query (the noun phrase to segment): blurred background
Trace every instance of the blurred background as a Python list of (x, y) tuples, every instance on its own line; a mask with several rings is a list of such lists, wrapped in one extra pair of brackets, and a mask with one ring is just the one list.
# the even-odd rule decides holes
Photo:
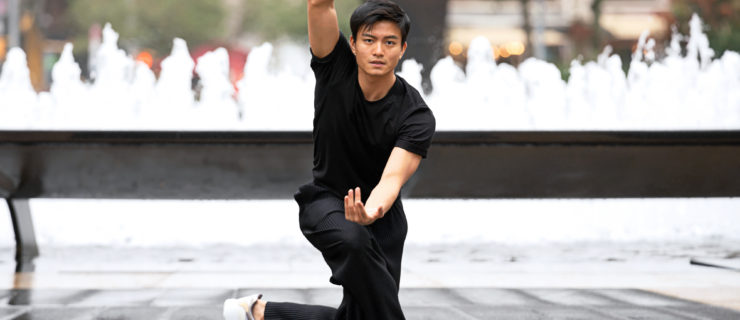
[[(737, 196), (740, 115), (740, 0), (395, 0), (409, 12), (412, 25), (406, 57), (399, 74), (424, 93), (437, 118), (437, 130), (683, 130), (677, 133), (644, 133), (573, 135), (546, 132), (539, 144), (525, 131), (513, 145), (491, 133), (490, 149), (519, 150), (521, 157), (483, 159), (480, 175), (503, 189), (533, 181), (538, 187), (558, 189), (566, 199), (535, 199), (531, 193), (512, 200), (493, 193), (482, 199), (411, 199), (404, 203), (409, 215), (407, 287), (554, 287), (641, 288), (740, 310), (738, 274), (694, 267), (688, 260), (697, 256), (740, 271), (740, 200)], [(0, 0), (0, 135), (8, 129), (220, 131), (245, 130), (311, 131), (313, 80), (308, 64), (306, 0)], [(270, 189), (246, 180), (263, 174), (260, 165), (273, 170), (296, 163), (310, 164), (310, 147), (306, 147), (305, 160), (247, 150), (242, 157), (216, 132), (207, 148), (168, 149), (152, 144), (153, 154), (126, 148), (138, 138), (114, 146), (115, 152), (96, 148), (120, 137), (103, 131), (96, 143), (83, 133), (74, 142), (62, 133), (55, 144), (11, 131), (0, 146), (0, 192), (13, 197), (17, 190), (48, 191), (55, 180), (63, 191), (78, 188), (81, 199), (33, 198), (25, 210), (43, 253), (36, 261), (36, 274), (21, 274), (11, 258), (14, 243), (10, 206), (0, 206), (0, 288), (147, 288), (327, 287), (324, 263), (299, 232), (291, 189), (273, 200), (243, 200), (244, 194), (227, 201), (98, 199), (105, 186), (136, 191), (148, 183), (156, 188), (181, 190), (181, 198), (199, 197), (197, 183), (176, 188), (160, 179), (202, 174), (203, 181), (234, 193), (233, 185)], [(342, 32), (349, 34), (349, 16), (361, 0), (335, 0)], [(670, 195), (644, 192), (645, 187), (661, 191), (665, 184), (654, 184), (653, 177), (668, 177), (667, 189), (716, 190)], [(603, 199), (599, 191), (636, 180), (634, 192)], [(163, 160), (181, 161), (184, 165), (137, 171), (123, 170)], [(580, 183), (586, 167), (606, 176), (593, 187)], [(505, 178), (499, 174), (518, 159), (528, 160), (512, 166), (514, 174), (537, 179)], [(569, 198), (568, 190), (586, 190), (592, 199)], [(269, 187), (293, 183), (274, 175)], [(235, 179), (231, 186), (212, 172)], [(460, 182), (440, 179), (440, 187)], [(245, 276), (244, 267), (259, 271)], [(244, 253), (257, 247), (255, 257)], [(267, 148), (283, 148), (283, 141)]]
[[(564, 80), (568, 79), (570, 62), (574, 59), (593, 60), (609, 44), (620, 58), (626, 72), (631, 53), (635, 50), (639, 36), (646, 29), (655, 40), (658, 60), (668, 43), (673, 27), (683, 34), (688, 34), (688, 21), (693, 13), (697, 13), (705, 24), (707, 37), (716, 57), (721, 57), (725, 50), (740, 51), (740, 0), (397, 0), (411, 15), (413, 25), (409, 40), (410, 50), (406, 56), (423, 64), (424, 90), (429, 91), (429, 73), (438, 59), (450, 55), (460, 67), (465, 67), (467, 48), (474, 37), (483, 35), (491, 42), (495, 60), (517, 66), (528, 57), (536, 57), (553, 63), (560, 69)], [(109, 21), (120, 34), (119, 46), (136, 59), (150, 65), (155, 74), (159, 72), (159, 63), (170, 54), (173, 37), (184, 38), (194, 59), (218, 47), (225, 47), (229, 53), (232, 83), (242, 78), (245, 60), (251, 49), (266, 41), (307, 44), (305, 0), (164, 0), (156, 1), (134, 0), (0, 0), (0, 65), (10, 47), (19, 46), (26, 52), (33, 86), (37, 91), (49, 90), (52, 68), (60, 56), (65, 43), (74, 42), (74, 57), (82, 69), (83, 78), (88, 78), (94, 54), (101, 42), (103, 25)], [(361, 0), (336, 0), (342, 30), (349, 34), (348, 17)]]

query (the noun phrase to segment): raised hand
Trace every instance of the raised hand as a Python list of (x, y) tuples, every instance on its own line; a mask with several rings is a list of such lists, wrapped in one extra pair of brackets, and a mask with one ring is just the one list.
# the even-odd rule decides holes
[(359, 187), (349, 190), (347, 195), (344, 198), (345, 216), (346, 220), (354, 222), (365, 226), (371, 224), (383, 216), (381, 208), (366, 208), (362, 202), (361, 197), (361, 191)]

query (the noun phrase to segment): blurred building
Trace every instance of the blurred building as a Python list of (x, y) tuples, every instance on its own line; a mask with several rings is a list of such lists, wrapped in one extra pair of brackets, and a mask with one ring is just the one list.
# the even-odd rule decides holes
[[(423, 63), (426, 83), (431, 68), (437, 60), (451, 54), (459, 63), (464, 63), (467, 46), (475, 36), (484, 36), (490, 40), (496, 59), (516, 65), (527, 57), (534, 56), (554, 62), (562, 67), (580, 55), (591, 60), (608, 44), (626, 60), (643, 30), (648, 30), (657, 41), (658, 51), (670, 34), (670, 27), (674, 20), (671, 8), (674, 0), (396, 0), (412, 15), (413, 27), (409, 39), (410, 48), (407, 56)], [(68, 10), (72, 0), (0, 0), (0, 64), (11, 45), (21, 46), (27, 53), (34, 86), (39, 90), (47, 89), (50, 81), (50, 71), (65, 43), (74, 39), (81, 32), (90, 33), (89, 38), (100, 37), (100, 27), (91, 26), (90, 30), (74, 30)], [(243, 32), (246, 0), (219, 0), (227, 7), (222, 35), (219, 45), (237, 44)], [(88, 62), (86, 56), (76, 56), (84, 70)], [(161, 51), (153, 61), (161, 60), (166, 53)], [(597, 19), (599, 28), (593, 28)], [(131, 55), (138, 55), (138, 48)], [(302, 3), (306, 0), (290, 0)]]
[[(672, 21), (670, 0), (449, 0), (448, 8), (446, 41), (448, 46), (448, 53), (460, 60), (464, 60), (464, 50), (473, 38), (480, 35), (484, 36), (491, 41), (497, 59), (510, 61), (516, 64), (527, 56), (535, 56), (552, 61), (569, 61), (579, 55), (589, 58), (599, 53), (607, 43), (613, 46), (615, 52), (623, 54), (630, 52), (643, 30), (649, 30), (652, 37), (661, 40), (670, 35), (670, 25)], [(600, 9), (599, 24), (600, 28), (593, 28), (595, 17), (594, 4)], [(531, 30), (531, 44), (527, 46), (527, 36), (524, 25), (528, 22)], [(524, 51), (512, 52), (508, 49), (523, 47)], [(525, 20), (524, 5), (527, 10), (529, 21)], [(538, 51), (537, 44), (542, 45)]]
[[(102, 25), (96, 24), (89, 26), (89, 30), (75, 28), (70, 11), (73, 0), (0, 0), (0, 70), (10, 47), (20, 47), (26, 53), (33, 87), (39, 91), (48, 90), (51, 82), (51, 69), (58, 60), (66, 43), (75, 41), (82, 34), (88, 38), (89, 42), (76, 44), (89, 47), (87, 52), (94, 52), (102, 38)], [(240, 30), (243, 14), (244, 0), (220, 0), (227, 8), (224, 25), (224, 39), (236, 37)], [(196, 58), (204, 53), (205, 48), (215, 48), (217, 44), (226, 47), (234, 58), (244, 59), (247, 50), (232, 46), (223, 39), (214, 39), (213, 43), (208, 43), (198, 47), (191, 48)], [(126, 48), (129, 54), (137, 58), (144, 54), (150, 57), (148, 63), (155, 71), (158, 65), (168, 52), (152, 57), (151, 48)], [(76, 51), (75, 57), (83, 71), (83, 76), (88, 75), (89, 54)], [(240, 76), (244, 61), (233, 63), (235, 76)]]

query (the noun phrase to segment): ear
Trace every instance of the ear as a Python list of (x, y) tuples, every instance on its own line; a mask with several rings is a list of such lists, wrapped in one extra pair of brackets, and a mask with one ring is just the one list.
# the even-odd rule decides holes
[(350, 44), (351, 50), (356, 56), (356, 38), (355, 40), (353, 36), (350, 36)]
[(407, 42), (404, 42), (402, 46), (401, 57), (403, 57), (403, 55), (404, 55), (407, 48)]

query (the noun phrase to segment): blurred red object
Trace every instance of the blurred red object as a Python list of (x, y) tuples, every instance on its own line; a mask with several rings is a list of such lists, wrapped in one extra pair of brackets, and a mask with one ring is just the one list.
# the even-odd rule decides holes
[(151, 53), (147, 51), (142, 51), (137, 55), (136, 60), (144, 63), (151, 69), (153, 65), (153, 57)]
[(229, 45), (217, 44), (212, 43), (199, 46), (190, 52), (197, 65), (197, 59), (210, 51), (213, 51), (221, 47), (225, 48), (227, 50), (229, 58), (229, 78), (235, 89), (238, 90), (236, 84), (243, 76), (244, 68), (249, 53), (249, 49), (237, 48)]

